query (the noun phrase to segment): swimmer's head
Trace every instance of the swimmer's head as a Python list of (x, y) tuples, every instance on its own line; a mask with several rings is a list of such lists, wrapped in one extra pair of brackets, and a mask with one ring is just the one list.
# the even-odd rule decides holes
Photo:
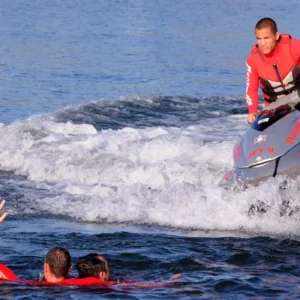
[(101, 256), (96, 253), (91, 253), (79, 259), (76, 266), (78, 271), (78, 274), (80, 278), (91, 277), (95, 277), (100, 279), (104, 281), (109, 281), (110, 277), (110, 274), (107, 262), (104, 257)]
[(67, 249), (58, 247), (56, 247), (48, 251), (44, 264), (44, 276), (46, 281), (51, 282), (56, 282), (67, 278), (68, 274), (71, 270), (71, 257)]

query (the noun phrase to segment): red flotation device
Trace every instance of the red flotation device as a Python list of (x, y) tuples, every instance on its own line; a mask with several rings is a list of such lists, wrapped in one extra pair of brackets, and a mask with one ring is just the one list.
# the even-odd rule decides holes
[(15, 281), (19, 281), (19, 279), (10, 269), (0, 262), (0, 280)]

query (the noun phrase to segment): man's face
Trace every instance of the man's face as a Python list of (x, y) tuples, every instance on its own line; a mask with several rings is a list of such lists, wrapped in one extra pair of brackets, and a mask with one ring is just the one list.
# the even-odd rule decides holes
[(270, 27), (266, 27), (268, 28), (258, 29), (256, 29), (255, 32), (257, 43), (263, 54), (270, 54), (274, 49), (276, 45), (276, 43), (279, 38), (279, 33), (277, 30), (276, 34), (273, 33)]

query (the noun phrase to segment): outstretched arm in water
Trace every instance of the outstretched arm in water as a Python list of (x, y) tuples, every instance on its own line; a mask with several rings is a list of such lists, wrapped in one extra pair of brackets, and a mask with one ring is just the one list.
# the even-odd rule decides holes
[[(5, 219), (8, 214), (6, 211), (1, 217), (0, 215), (0, 223)], [(3, 198), (0, 204), (0, 211), (1, 211), (5, 203), (5, 201)], [(1, 197), (0, 199), (1, 201)]]

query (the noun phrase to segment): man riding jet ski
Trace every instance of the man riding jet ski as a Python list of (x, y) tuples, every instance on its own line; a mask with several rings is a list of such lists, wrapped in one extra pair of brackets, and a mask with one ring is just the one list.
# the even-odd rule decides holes
[[(279, 34), (275, 21), (269, 18), (263, 18), (257, 22), (255, 28), (256, 44), (252, 48), (246, 64), (247, 69), (246, 80), (246, 98), (249, 112), (247, 121), (251, 125), (238, 143), (234, 146), (234, 169), (226, 174), (221, 185), (225, 187), (231, 187), (232, 182), (238, 182), (238, 189), (250, 183), (255, 184), (268, 178), (283, 174), (293, 177), (300, 175), (300, 114), (298, 110), (300, 106), (300, 40), (291, 38), (289, 34)], [(262, 202), (251, 205), (248, 213), (259, 212), (266, 212), (268, 205)], [(298, 206), (287, 213), (290, 205), (289, 200), (282, 200), (281, 214), (290, 214), (300, 210)], [(265, 109), (258, 113), (258, 89), (259, 85), (263, 92)], [(286, 190), (285, 184), (281, 184), (279, 192)]]
[(264, 104), (266, 106), (296, 90), (300, 91), (300, 40), (292, 38), (289, 34), (282, 34), (278, 31), (276, 23), (273, 19), (267, 18), (263, 18), (256, 23), (255, 30), (256, 42), (258, 43), (252, 47), (250, 54), (247, 59), (246, 68), (247, 66), (246, 81), (246, 97), (249, 113), (247, 122), (251, 123), (255, 120), (258, 109), (258, 86), (260, 86), (264, 96)]
[[(300, 87), (300, 40), (293, 39), (288, 35), (279, 33), (276, 22), (270, 18), (263, 18), (256, 23), (255, 33), (257, 44), (252, 47), (251, 52), (247, 60), (246, 95), (249, 113), (248, 121), (251, 125), (244, 136), (234, 149), (234, 164), (233, 171), (228, 173), (224, 179), (226, 183), (233, 175), (237, 181), (244, 183), (254, 183), (279, 174), (286, 174), (291, 176), (298, 175), (300, 167), (300, 160), (298, 134), (300, 130), (299, 112), (297, 108), (300, 101), (299, 95)], [(258, 85), (262, 89), (265, 101), (265, 110), (258, 112)]]

